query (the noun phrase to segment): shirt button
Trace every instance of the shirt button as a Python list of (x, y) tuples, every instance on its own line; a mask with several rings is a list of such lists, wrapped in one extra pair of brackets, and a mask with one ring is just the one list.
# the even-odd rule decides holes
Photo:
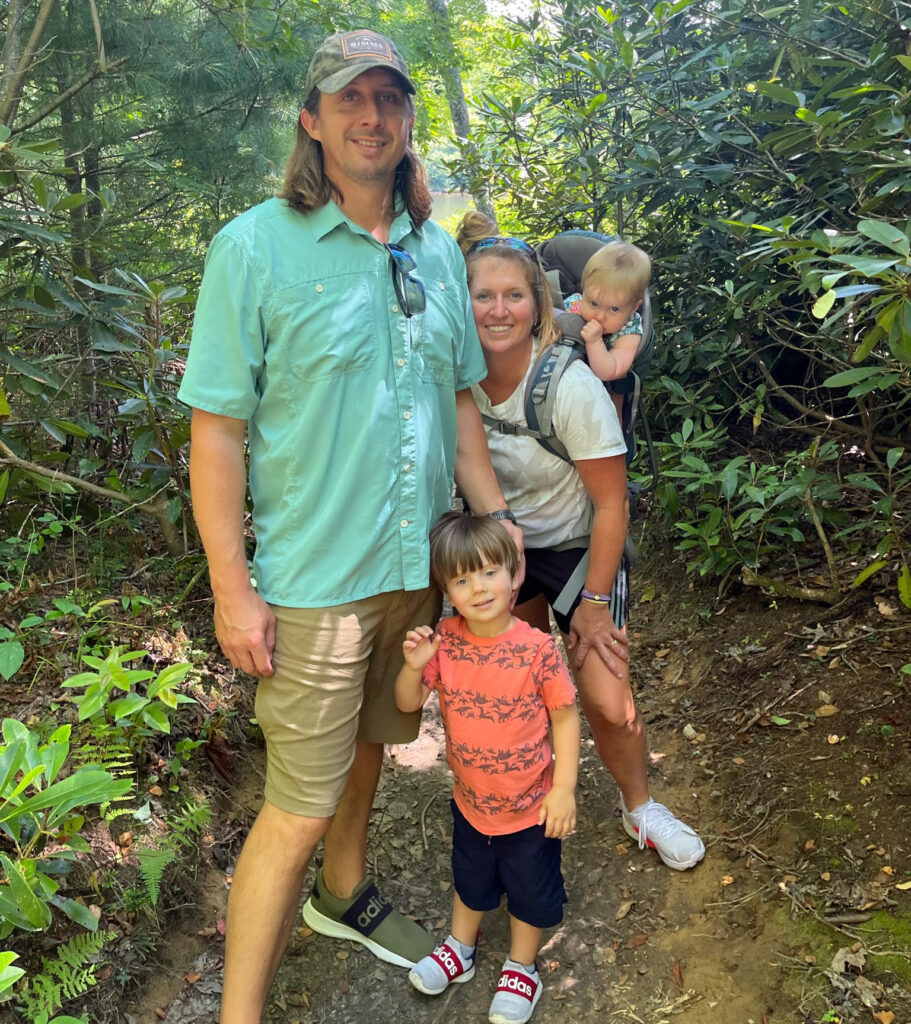
[(406, 411), (405, 413), (404, 411), (403, 418), (408, 421), (411, 417), (411, 413)]
[(396, 304), (391, 307), (393, 313), (395, 313), (399, 312), (399, 308)]
[(404, 359), (400, 359), (396, 362), (399, 367), (403, 367), (405, 365), (405, 361)]
[(403, 519), (400, 524), (402, 528), (406, 528), (409, 525), (408, 520), (404, 519)]
[(441, 282), (439, 283), (439, 287), (441, 291), (445, 290), (445, 283)]
[(405, 472), (409, 472), (411, 469), (411, 464), (405, 464), (403, 468)]
[(324, 289), (324, 288), (322, 284), (317, 284), (319, 285), (316, 285), (315, 289), (317, 293), (322, 293)]

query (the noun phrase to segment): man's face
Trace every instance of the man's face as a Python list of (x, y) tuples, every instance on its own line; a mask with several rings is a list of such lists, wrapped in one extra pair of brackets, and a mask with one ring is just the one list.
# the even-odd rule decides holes
[(404, 154), (414, 121), (412, 108), (401, 80), (397, 74), (384, 68), (373, 68), (363, 73), (337, 93), (321, 94), (317, 114), (303, 109), (300, 116), (302, 125), (311, 137), (322, 144), (325, 173), (344, 194), (346, 185), (370, 185), (380, 182), (391, 188), (396, 169)]

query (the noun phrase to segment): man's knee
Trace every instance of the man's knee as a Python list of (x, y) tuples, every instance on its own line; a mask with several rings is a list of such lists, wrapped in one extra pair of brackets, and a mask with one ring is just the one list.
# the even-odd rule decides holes
[(290, 867), (296, 864), (306, 867), (315, 848), (324, 835), (332, 821), (332, 817), (311, 817), (291, 813), (265, 801), (258, 815), (245, 847), (252, 847), (262, 855), (271, 856), (284, 861)]

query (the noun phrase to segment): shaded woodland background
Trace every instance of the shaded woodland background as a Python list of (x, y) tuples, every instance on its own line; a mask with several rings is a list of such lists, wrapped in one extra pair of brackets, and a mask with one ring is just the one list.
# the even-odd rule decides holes
[[(291, 143), (308, 56), (328, 31), (368, 25), (397, 39), (421, 92), (416, 137), (435, 188), (468, 192), (510, 232), (536, 242), (570, 226), (622, 234), (652, 253), (659, 340), (647, 397), (662, 473), (644, 512), (649, 538), (688, 572), (715, 581), (721, 597), (743, 586), (832, 606), (854, 587), (875, 593), (903, 623), (911, 606), (909, 411), (911, 407), (911, 131), (911, 5), (902, 2), (695, 0), (650, 4), (538, 3), (519, 21), (492, 16), (477, 0), (430, 0), (424, 5), (296, 0), (5, 0), (0, 10), (0, 691), (5, 716), (0, 754), (0, 950), (0, 986), (13, 1016), (46, 1022), (92, 985), (116, 916), (154, 918), (163, 883), (206, 833), (209, 811), (187, 783), (203, 753), (225, 773), (236, 734), (199, 634), (207, 620), (205, 568), (188, 505), (188, 411), (175, 401), (207, 242), (226, 220), (275, 191)], [(85, 870), (99, 816), (123, 869)], [(153, 813), (149, 786), (171, 799), (166, 817)]]

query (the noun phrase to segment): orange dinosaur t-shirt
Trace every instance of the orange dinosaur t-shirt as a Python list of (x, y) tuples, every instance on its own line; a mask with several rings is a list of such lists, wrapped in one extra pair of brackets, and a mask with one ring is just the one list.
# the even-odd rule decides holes
[(437, 691), (445, 730), (448, 762), (455, 778), (454, 800), (466, 819), (484, 835), (506, 835), (537, 824), (540, 804), (552, 785), (553, 762), (548, 710), (567, 707), (575, 702), (575, 689), (567, 668), (553, 638), (519, 620), (504, 633), (492, 638), (477, 637), (468, 631), (464, 619), (458, 616), (442, 620), (437, 628), (442, 636), (441, 647), (423, 671), (423, 683)]

